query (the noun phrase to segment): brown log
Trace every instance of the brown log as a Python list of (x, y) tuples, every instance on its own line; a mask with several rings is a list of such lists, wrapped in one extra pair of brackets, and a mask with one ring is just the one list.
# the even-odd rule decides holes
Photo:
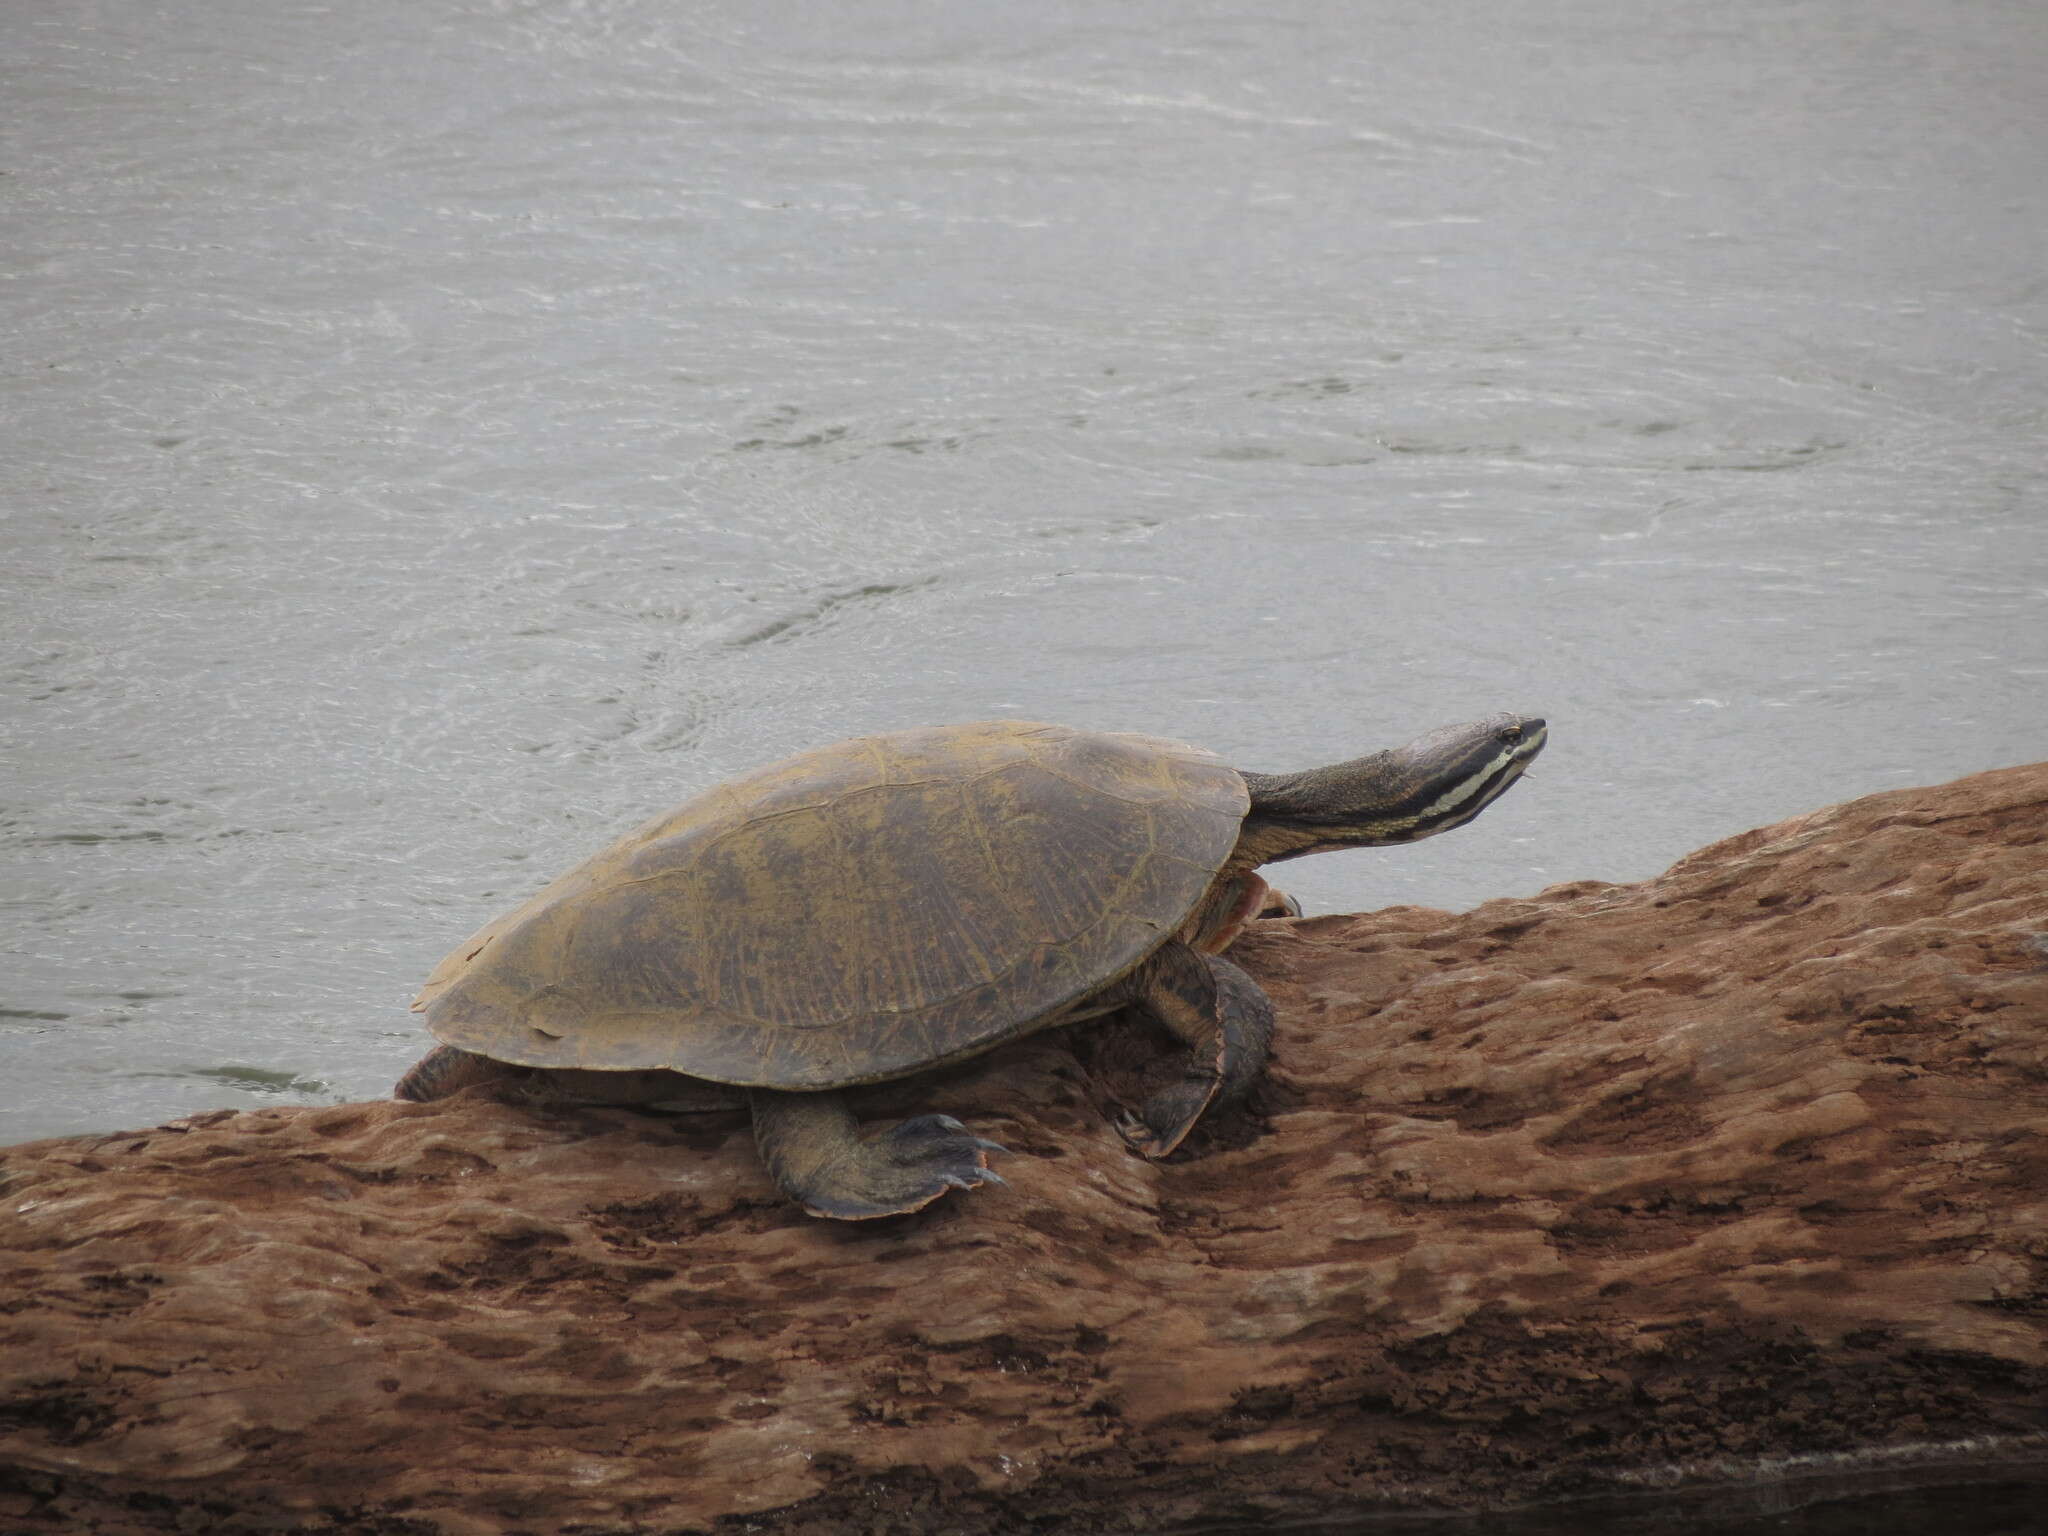
[(1714, 844), (1641, 885), (1576, 882), (1458, 915), (1416, 908), (1265, 924), (1232, 952), (1273, 991), (1281, 1023), (1271, 1081), (1168, 1164), (1126, 1154), (1104, 1112), (1139, 1093), (1156, 1044), (1125, 1023), (1028, 1040), (955, 1072), (871, 1091), (870, 1114), (940, 1108), (1010, 1145), (1009, 1187), (950, 1197), (920, 1216), (847, 1226), (802, 1217), (769, 1187), (740, 1118), (541, 1108), (489, 1098), (212, 1112), (146, 1131), (36, 1143), (0, 1151), (0, 1529), (76, 1533), (291, 1530), (406, 1533), (1120, 1531), (1723, 1488), (1846, 1464), (1899, 1483), (2041, 1476), (2048, 1436), (2048, 763), (1862, 799)]

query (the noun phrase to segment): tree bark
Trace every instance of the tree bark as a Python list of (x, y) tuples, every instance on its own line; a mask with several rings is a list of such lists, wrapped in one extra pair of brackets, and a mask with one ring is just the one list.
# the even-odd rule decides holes
[(1845, 1470), (1862, 1483), (2041, 1476), (2048, 1433), (2048, 763), (1858, 800), (1714, 844), (1640, 885), (1576, 882), (1458, 915), (1414, 908), (1263, 924), (1231, 952), (1273, 994), (1279, 1018), (1269, 1079), (1162, 1165), (1126, 1153), (1107, 1115), (1140, 1100), (1170, 1049), (1129, 1019), (1026, 1040), (953, 1072), (863, 1091), (866, 1117), (943, 1110), (1009, 1147), (1006, 1188), (952, 1194), (919, 1216), (850, 1225), (808, 1219), (776, 1195), (740, 1116), (548, 1109), (468, 1091), (448, 1101), (212, 1112), (153, 1129), (0, 1151), (0, 1527), (108, 1535), (172, 1530), (408, 1533), (1141, 1531), (1715, 1491)]

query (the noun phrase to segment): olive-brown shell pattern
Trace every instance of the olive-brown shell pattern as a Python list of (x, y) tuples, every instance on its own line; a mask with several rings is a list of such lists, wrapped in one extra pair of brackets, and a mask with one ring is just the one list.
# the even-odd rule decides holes
[(809, 750), (726, 782), (630, 833), (467, 940), (434, 971), (415, 1004), (441, 1042), (506, 1062), (537, 1067), (674, 1070), (727, 1083), (811, 1090), (887, 1079), (986, 1049), (1056, 1018), (1129, 972), (1186, 920), (1234, 849), (1249, 799), (1242, 778), (1212, 754), (1176, 741), (1002, 721), (892, 732)]

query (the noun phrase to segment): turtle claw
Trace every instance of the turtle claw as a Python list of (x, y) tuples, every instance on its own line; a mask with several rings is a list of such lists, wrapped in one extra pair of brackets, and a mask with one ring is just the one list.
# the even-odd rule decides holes
[[(1162, 1145), (1163, 1140), (1137, 1112), (1123, 1110), (1114, 1118), (1113, 1125), (1131, 1152), (1148, 1159), (1162, 1158), (1173, 1150), (1173, 1146)], [(1180, 1138), (1175, 1138), (1175, 1146)]]
[(1299, 918), (1305, 914), (1302, 904), (1290, 894), (1268, 886), (1263, 900), (1253, 915), (1258, 919)]
[(972, 1189), (985, 1184), (1005, 1185), (1005, 1181), (986, 1165), (989, 1155), (1009, 1151), (999, 1143), (973, 1134), (958, 1120), (948, 1115), (932, 1114), (907, 1119), (877, 1139), (877, 1148), (892, 1171), (890, 1180), (900, 1192), (898, 1210), (915, 1210), (953, 1189)]
[(1113, 1124), (1131, 1152), (1150, 1160), (1164, 1159), (1178, 1149), (1191, 1130), (1200, 1112), (1199, 1104), (1194, 1113), (1179, 1116), (1179, 1123), (1164, 1132), (1144, 1116), (1134, 1111), (1124, 1110), (1114, 1118)]
[(950, 1171), (939, 1174), (942, 1183), (952, 1188), (969, 1189), (985, 1184), (1007, 1187), (1007, 1181), (991, 1169), (984, 1168), (979, 1170), (978, 1177), (972, 1179)]

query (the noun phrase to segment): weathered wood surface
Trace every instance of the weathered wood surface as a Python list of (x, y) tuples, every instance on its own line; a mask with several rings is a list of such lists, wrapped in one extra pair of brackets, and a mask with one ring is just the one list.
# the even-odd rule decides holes
[(1642, 885), (1571, 884), (1457, 915), (1412, 908), (1270, 925), (1233, 952), (1271, 987), (1281, 1012), (1276, 1067), (1257, 1100), (1166, 1166), (1129, 1157), (1103, 1113), (1137, 1088), (1154, 1044), (1129, 1025), (1026, 1042), (945, 1077), (872, 1091), (873, 1113), (942, 1108), (1010, 1145), (1009, 1188), (950, 1198), (920, 1217), (849, 1227), (805, 1219), (775, 1197), (738, 1118), (547, 1110), (482, 1098), (213, 1113), (150, 1130), (0, 1151), (0, 1529), (75, 1533), (299, 1531), (430, 1533), (1147, 1531), (1395, 1507), (1476, 1508), (1754, 1476), (1789, 1456), (1864, 1455), (1896, 1478), (1993, 1455), (2025, 1469), (2048, 1461), (2048, 763), (1862, 799), (1713, 845)]

